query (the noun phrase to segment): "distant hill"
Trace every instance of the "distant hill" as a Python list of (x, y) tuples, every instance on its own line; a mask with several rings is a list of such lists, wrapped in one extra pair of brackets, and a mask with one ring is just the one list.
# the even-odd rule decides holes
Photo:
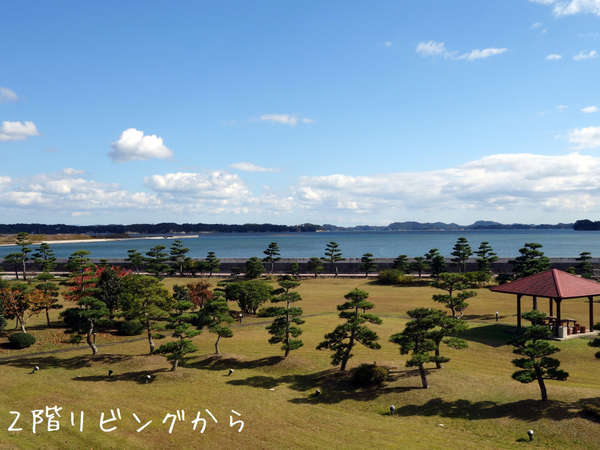
[(574, 230), (579, 231), (595, 231), (600, 230), (600, 221), (593, 221), (586, 219), (582, 219), (584, 220), (578, 220), (574, 223), (573, 228)]
[(181, 224), (173, 223), (141, 224), (77, 225), (55, 224), (0, 224), (0, 234), (14, 234), (21, 232), (50, 235), (57, 234), (119, 235), (155, 235), (216, 232), (264, 232), (277, 233), (281, 232), (354, 231), (458, 231), (504, 229), (563, 229), (600, 230), (600, 222), (592, 222), (588, 220), (577, 221), (575, 225), (561, 223), (553, 225), (549, 224), (502, 224), (497, 222), (481, 220), (469, 225), (459, 225), (455, 223), (431, 222), (422, 223), (414, 221), (394, 222), (386, 226), (361, 225), (349, 227), (340, 226), (329, 224), (319, 225), (308, 223), (297, 225), (258, 224), (217, 224), (189, 223)]

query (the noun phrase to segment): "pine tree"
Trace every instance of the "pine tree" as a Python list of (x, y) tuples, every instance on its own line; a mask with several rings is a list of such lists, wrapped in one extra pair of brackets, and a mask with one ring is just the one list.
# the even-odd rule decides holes
[(215, 272), (219, 272), (220, 262), (220, 260), (215, 256), (215, 252), (211, 251), (209, 251), (206, 258), (205, 259), (205, 266), (207, 270), (209, 273), (209, 278), (212, 277), (213, 273)]
[(32, 251), (29, 245), (31, 245), (31, 241), (29, 239), (29, 234), (25, 232), (21, 232), (17, 234), (16, 245), (22, 248), (19, 254), (21, 259), (23, 278), (23, 280), (27, 280), (27, 262), (29, 259), (28, 254)]
[(167, 263), (168, 257), (167, 253), (164, 251), (166, 247), (162, 245), (157, 245), (149, 250), (146, 254), (147, 271), (152, 274), (158, 278), (164, 273), (169, 271), (170, 267)]
[(319, 272), (320, 274), (323, 270), (323, 266), (320, 259), (317, 257), (311, 257), (307, 264), (307, 268), (310, 272), (314, 274), (314, 278), (317, 279)]
[(144, 264), (144, 256), (135, 249), (128, 249), (128, 255), (126, 260), (133, 271), (137, 274), (139, 274)]
[(378, 337), (376, 333), (368, 328), (364, 323), (381, 324), (381, 320), (378, 316), (364, 312), (374, 308), (373, 303), (367, 301), (368, 293), (359, 289), (355, 289), (345, 295), (346, 302), (337, 306), (339, 312), (339, 317), (345, 320), (345, 323), (338, 326), (331, 332), (325, 335), (325, 340), (320, 343), (317, 347), (318, 350), (325, 349), (333, 350), (332, 361), (332, 366), (340, 365), (340, 370), (345, 371), (348, 360), (353, 356), (351, 352), (357, 342), (371, 349), (380, 349), (381, 347), (377, 341)]
[(405, 329), (400, 333), (395, 334), (390, 337), (390, 342), (400, 345), (400, 354), (411, 354), (410, 358), (406, 363), (406, 367), (417, 367), (419, 371), (423, 388), (427, 390), (428, 386), (427, 374), (424, 365), (427, 363), (435, 361), (435, 357), (430, 353), (435, 350), (435, 345), (431, 337), (431, 332), (436, 328), (436, 315), (433, 309), (427, 308), (417, 308), (406, 312), (412, 320), (405, 325)]
[(36, 309), (45, 311), (48, 328), (50, 324), (49, 310), (63, 308), (59, 303), (59, 288), (56, 283), (53, 283), (54, 276), (52, 273), (56, 266), (56, 259), (50, 246), (46, 243), (41, 243), (37, 250), (33, 255), (35, 263), (41, 267), (42, 271), (35, 277), (40, 283), (36, 284), (36, 288), (40, 293), (40, 300), (35, 306)]
[(491, 246), (488, 241), (482, 241), (477, 251), (475, 252), (478, 257), (477, 262), (479, 271), (491, 272), (491, 264), (499, 259)]
[(208, 299), (198, 314), (200, 325), (208, 327), (209, 332), (216, 334), (217, 338), (214, 345), (216, 354), (220, 354), (219, 343), (221, 338), (231, 338), (233, 335), (233, 331), (230, 325), (234, 320), (228, 307), (226, 299), (219, 295), (215, 295)]
[(431, 275), (436, 278), (438, 277), (440, 273), (444, 272), (446, 269), (446, 265), (444, 257), (440, 254), (437, 248), (429, 249), (429, 253), (425, 254), (425, 259), (430, 269)]
[(261, 260), (257, 257), (251, 257), (246, 261), (245, 268), (245, 277), (248, 279), (253, 279), (258, 278), (264, 273), (265, 269), (263, 264)]
[(371, 253), (365, 253), (361, 258), (361, 262), (360, 266), (362, 271), (365, 273), (365, 277), (368, 278), (368, 274), (376, 270), (377, 266), (375, 262)]
[(271, 299), (272, 304), (284, 303), (286, 306), (266, 308), (265, 314), (271, 317), (275, 317), (272, 323), (266, 328), (272, 336), (269, 340), (270, 344), (282, 343), (281, 348), (284, 352), (286, 359), (290, 351), (295, 350), (303, 346), (302, 340), (297, 339), (303, 331), (296, 326), (305, 323), (301, 318), (303, 312), (300, 307), (294, 307), (291, 305), (302, 300), (300, 294), (296, 292), (291, 292), (291, 289), (297, 289), (301, 283), (292, 277), (284, 277), (279, 280), (280, 289), (275, 292), (276, 296)]
[(577, 266), (577, 270), (579, 274), (581, 274), (585, 278), (591, 278), (593, 269), (591, 262), (592, 256), (590, 252), (581, 252), (579, 256), (576, 260), (581, 262)]
[(187, 359), (186, 355), (194, 352), (198, 349), (192, 342), (192, 338), (202, 332), (191, 324), (194, 320), (196, 315), (189, 312), (193, 305), (188, 301), (179, 301), (175, 300), (173, 307), (174, 311), (169, 316), (166, 328), (172, 330), (172, 336), (177, 340), (161, 345), (155, 352), (155, 353), (164, 355), (171, 364), (171, 370), (175, 371), (179, 365)]
[(438, 369), (442, 368), (442, 364), (451, 360), (447, 357), (440, 356), (440, 346), (442, 342), (448, 346), (455, 349), (462, 349), (467, 347), (466, 341), (457, 336), (468, 328), (464, 320), (447, 316), (445, 312), (440, 310), (433, 310), (433, 316), (435, 320), (435, 328), (429, 332), (429, 338), (434, 342), (434, 361)]
[(409, 263), (408, 262), (408, 256), (403, 254), (394, 259), (392, 268), (401, 271), (402, 273), (406, 273), (407, 272)]
[(512, 378), (522, 383), (530, 383), (537, 380), (540, 389), (542, 401), (548, 401), (547, 392), (544, 380), (553, 380), (564, 381), (569, 377), (569, 373), (557, 368), (561, 365), (559, 360), (549, 356), (560, 351), (560, 348), (547, 342), (551, 337), (551, 331), (544, 323), (545, 313), (533, 310), (521, 316), (533, 324), (523, 329), (522, 331), (512, 343), (514, 347), (513, 353), (524, 356), (525, 357), (512, 360), (514, 365), (521, 369), (512, 374)]
[(420, 279), (422, 277), (422, 273), (429, 268), (429, 266), (426, 262), (424, 257), (415, 257), (413, 261), (409, 265), (409, 269), (413, 272), (417, 272)]
[(47, 243), (41, 243), (33, 255), (34, 261), (37, 264), (41, 267), (42, 272), (46, 272), (51, 273), (56, 267), (56, 258), (52, 249)]
[(457, 263), (460, 272), (466, 272), (466, 262), (473, 252), (466, 238), (464, 237), (459, 237), (453, 248), (453, 252), (451, 253), (454, 257), (451, 261)]
[[(433, 284), (433, 286), (439, 289), (446, 290), (448, 294), (439, 294), (433, 295), (433, 300), (446, 306), (451, 312), (453, 318), (462, 317), (464, 311), (468, 306), (467, 299), (476, 296), (476, 292), (464, 290), (471, 286), (470, 285), (464, 274), (452, 273), (442, 273)], [(455, 291), (461, 291), (456, 294)]]
[(96, 286), (98, 281), (95, 268), (87, 256), (89, 252), (84, 250), (80, 250), (70, 255), (68, 263), (71, 273), (68, 283), (71, 287), (69, 293), (65, 295), (66, 300), (77, 302), (78, 307), (77, 314), (81, 328), (73, 331), (85, 333), (87, 342), (92, 351), (93, 355), (97, 355), (96, 336), (96, 325), (98, 321), (108, 315), (108, 310), (104, 302), (97, 298), (98, 290)]
[(183, 270), (186, 257), (185, 255), (191, 250), (183, 246), (183, 241), (179, 239), (175, 239), (170, 248), (170, 258), (171, 262), (175, 265), (178, 270), (180, 277), (183, 277)]
[(344, 260), (345, 258), (342, 257), (342, 253), (337, 242), (331, 241), (326, 245), (324, 256), (322, 259), (327, 262), (330, 263), (335, 272), (336, 278), (338, 275), (338, 269), (337, 262)]
[(280, 252), (278, 244), (275, 242), (271, 242), (268, 247), (263, 253), (266, 255), (263, 261), (270, 265), (270, 273), (273, 273), (274, 269), (274, 263), (280, 260)]
[(538, 243), (525, 243), (523, 248), (519, 249), (520, 256), (508, 262), (513, 265), (513, 274), (514, 278), (523, 278), (546, 270), (550, 268), (550, 261), (540, 249), (542, 245)]

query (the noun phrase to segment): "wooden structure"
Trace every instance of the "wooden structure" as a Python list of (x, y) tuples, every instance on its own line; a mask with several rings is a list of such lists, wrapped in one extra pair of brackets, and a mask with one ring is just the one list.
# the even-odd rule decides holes
[(489, 289), (494, 292), (517, 294), (517, 327), (521, 329), (521, 301), (523, 296), (531, 296), (534, 310), (538, 309), (538, 298), (549, 298), (549, 316), (553, 316), (554, 304), (556, 308), (556, 317), (552, 317), (556, 335), (563, 320), (561, 316), (561, 304), (563, 300), (575, 298), (587, 297), (589, 304), (589, 330), (592, 331), (594, 323), (593, 297), (600, 294), (600, 283), (587, 279), (556, 269), (552, 269), (491, 288)]

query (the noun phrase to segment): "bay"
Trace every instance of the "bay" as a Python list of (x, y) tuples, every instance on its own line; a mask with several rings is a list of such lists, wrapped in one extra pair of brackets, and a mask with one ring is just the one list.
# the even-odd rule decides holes
[[(339, 243), (344, 257), (358, 257), (367, 252), (372, 253), (375, 257), (390, 258), (405, 254), (411, 257), (424, 255), (430, 248), (437, 248), (445, 256), (449, 256), (458, 237), (465, 236), (474, 250), (484, 241), (489, 241), (499, 257), (518, 257), (518, 250), (527, 242), (536, 242), (542, 244), (544, 253), (550, 257), (577, 257), (581, 251), (590, 251), (594, 257), (600, 257), (600, 231), (546, 230), (486, 230), (453, 232), (444, 231), (376, 232), (330, 232), (308, 233), (218, 233), (202, 234), (195, 238), (183, 238), (184, 246), (190, 249), (188, 256), (199, 258), (205, 257), (208, 251), (214, 251), (219, 258), (245, 258), (253, 256), (263, 257), (263, 252), (270, 242), (278, 242), (282, 258), (293, 258), (322, 256), (327, 242), (334, 241)], [(142, 253), (157, 245), (171, 246), (173, 239), (132, 239), (116, 241), (73, 243), (55, 243), (51, 245), (57, 257), (66, 258), (76, 250), (90, 250), (92, 258), (121, 259), (126, 258), (128, 249), (135, 249)], [(15, 246), (0, 247), (0, 258), (18, 250)]]

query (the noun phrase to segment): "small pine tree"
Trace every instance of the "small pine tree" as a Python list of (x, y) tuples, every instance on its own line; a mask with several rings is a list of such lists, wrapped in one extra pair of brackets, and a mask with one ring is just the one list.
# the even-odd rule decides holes
[(466, 238), (464, 237), (459, 237), (453, 248), (453, 252), (451, 253), (454, 257), (451, 261), (457, 263), (460, 272), (466, 272), (466, 262), (473, 252)]
[(423, 271), (428, 270), (429, 266), (426, 262), (424, 257), (415, 257), (413, 261), (409, 264), (409, 271), (418, 273), (419, 278), (423, 277), (422, 276)]
[(322, 260), (327, 262), (331, 265), (336, 277), (338, 276), (338, 268), (337, 263), (345, 259), (342, 257), (342, 253), (338, 243), (331, 240), (326, 246), (324, 257), (322, 257)]
[(376, 271), (377, 267), (377, 266), (373, 258), (373, 254), (369, 253), (365, 253), (361, 258), (361, 262), (360, 266), (362, 271), (365, 273), (365, 277), (368, 278), (368, 273)]
[(444, 272), (446, 269), (446, 265), (444, 257), (440, 254), (437, 248), (429, 249), (429, 253), (425, 254), (425, 259), (430, 269), (431, 275), (436, 278), (438, 277), (440, 273)]
[(314, 274), (314, 278), (316, 279), (317, 278), (319, 273), (320, 273), (324, 270), (323, 265), (318, 257), (311, 257), (307, 264), (307, 268), (310, 272)]
[(183, 277), (184, 268), (184, 264), (186, 259), (186, 255), (191, 249), (183, 247), (183, 241), (179, 239), (175, 239), (170, 248), (170, 259), (177, 269), (179, 273), (180, 277)]
[[(464, 311), (468, 306), (467, 299), (476, 296), (475, 291), (469, 291), (463, 290), (471, 286), (470, 285), (464, 274), (452, 273), (441, 273), (438, 278), (433, 284), (433, 286), (439, 289), (446, 290), (448, 294), (439, 294), (433, 295), (433, 300), (446, 306), (451, 312), (453, 318), (462, 317)], [(456, 294), (455, 291), (461, 291)]]
[(212, 277), (213, 273), (218, 272), (219, 272), (220, 268), (220, 260), (216, 257), (215, 252), (211, 251), (209, 251), (204, 261), (206, 270), (209, 272), (209, 278)]
[(251, 257), (246, 261), (245, 268), (245, 277), (248, 279), (253, 279), (258, 278), (264, 273), (265, 269), (263, 264), (261, 260), (257, 257)]
[(530, 383), (537, 380), (540, 389), (542, 401), (548, 401), (547, 392), (544, 380), (553, 380), (564, 381), (569, 377), (569, 373), (557, 368), (561, 365), (559, 360), (549, 356), (560, 351), (560, 348), (547, 342), (551, 337), (551, 331), (544, 323), (545, 313), (533, 310), (521, 316), (533, 324), (523, 329), (522, 331), (512, 343), (514, 347), (513, 353), (524, 356), (525, 357), (512, 360), (514, 365), (521, 369), (512, 374), (512, 378), (522, 383)]
[(427, 363), (435, 361), (435, 357), (430, 353), (435, 350), (435, 345), (431, 337), (431, 332), (435, 329), (437, 321), (434, 310), (427, 308), (418, 308), (406, 312), (412, 320), (405, 325), (405, 329), (400, 333), (395, 334), (390, 337), (390, 342), (400, 345), (400, 354), (411, 354), (410, 358), (406, 363), (406, 367), (417, 367), (419, 371), (423, 388), (427, 390), (428, 386), (427, 374), (424, 365)]
[(429, 338), (434, 342), (434, 361), (436, 364), (436, 368), (441, 369), (443, 363), (450, 361), (448, 357), (441, 356), (440, 352), (440, 348), (442, 341), (449, 347), (456, 349), (462, 349), (467, 347), (466, 341), (457, 336), (468, 328), (464, 320), (447, 316), (445, 312), (440, 310), (433, 310), (433, 316), (435, 320), (435, 328), (429, 332)]
[(220, 353), (219, 343), (221, 338), (231, 338), (233, 335), (233, 331), (230, 326), (230, 325), (234, 320), (230, 313), (226, 299), (219, 295), (215, 295), (208, 299), (204, 304), (198, 314), (198, 320), (201, 326), (207, 326), (210, 332), (216, 334), (217, 338), (214, 345), (216, 354)]
[(56, 258), (52, 249), (47, 243), (41, 243), (33, 255), (34, 262), (39, 265), (42, 271), (49, 273), (53, 271), (56, 267)]
[(146, 254), (146, 259), (147, 271), (155, 276), (155, 277), (160, 278), (162, 274), (168, 272), (170, 268), (170, 266), (167, 262), (169, 258), (168, 254), (164, 251), (166, 247), (162, 245), (157, 245), (149, 250)]
[(270, 264), (270, 273), (273, 273), (274, 269), (274, 263), (280, 260), (280, 252), (279, 247), (277, 242), (271, 242), (267, 248), (263, 253), (266, 255), (263, 259), (264, 263)]
[(348, 360), (353, 356), (351, 353), (353, 348), (357, 342), (368, 348), (375, 349), (380, 349), (381, 347), (377, 341), (378, 337), (376, 333), (368, 328), (364, 323), (381, 324), (381, 319), (377, 316), (373, 314), (364, 312), (374, 308), (373, 303), (367, 301), (368, 293), (359, 289), (355, 289), (345, 295), (346, 302), (337, 306), (339, 312), (339, 317), (345, 320), (345, 323), (338, 326), (331, 332), (325, 335), (325, 339), (317, 346), (317, 350), (328, 349), (333, 351), (332, 360), (332, 365), (336, 366), (340, 364), (340, 370), (345, 371)]
[(172, 330), (172, 335), (176, 340), (162, 345), (154, 352), (158, 354), (164, 355), (171, 364), (171, 370), (175, 371), (180, 364), (185, 362), (188, 354), (195, 352), (198, 348), (192, 343), (192, 338), (202, 332), (191, 324), (195, 318), (195, 314), (189, 312), (193, 305), (190, 301), (175, 300), (173, 306), (174, 312), (171, 313), (165, 328)]
[(27, 262), (29, 258), (28, 254), (33, 250), (30, 248), (31, 242), (29, 239), (29, 234), (25, 232), (21, 232), (17, 234), (16, 245), (22, 249), (19, 254), (21, 259), (23, 278), (23, 280), (27, 280)]
[(408, 269), (408, 256), (403, 254), (398, 256), (398, 257), (394, 259), (392, 268), (401, 271), (402, 273), (406, 273)]
[(302, 331), (298, 326), (305, 322), (300, 318), (303, 312), (300, 307), (294, 307), (291, 305), (302, 300), (300, 294), (296, 292), (291, 292), (291, 289), (295, 289), (300, 286), (300, 282), (291, 277), (283, 277), (279, 282), (280, 289), (276, 292), (276, 296), (271, 299), (272, 304), (285, 303), (285, 306), (278, 307), (278, 306), (267, 308), (265, 312), (269, 316), (274, 318), (273, 323), (266, 327), (271, 337), (268, 343), (273, 344), (282, 343), (281, 348), (284, 352), (284, 358), (288, 356), (291, 350), (295, 350), (303, 346), (302, 340), (296, 338), (301, 335)]
[(591, 278), (592, 276), (593, 267), (590, 261), (592, 258), (591, 252), (581, 252), (579, 257), (575, 260), (580, 261), (577, 266), (577, 272), (585, 278)]
[(513, 277), (517, 279), (529, 276), (546, 270), (550, 268), (550, 261), (541, 250), (542, 245), (538, 243), (525, 243), (523, 248), (519, 249), (520, 256), (508, 262), (513, 265)]
[(131, 269), (137, 274), (139, 274), (143, 266), (145, 261), (144, 256), (135, 249), (128, 249), (128, 255), (126, 259)]
[(478, 249), (475, 253), (478, 257), (477, 262), (479, 271), (491, 272), (491, 264), (498, 260), (498, 257), (491, 246), (488, 241), (482, 241)]

